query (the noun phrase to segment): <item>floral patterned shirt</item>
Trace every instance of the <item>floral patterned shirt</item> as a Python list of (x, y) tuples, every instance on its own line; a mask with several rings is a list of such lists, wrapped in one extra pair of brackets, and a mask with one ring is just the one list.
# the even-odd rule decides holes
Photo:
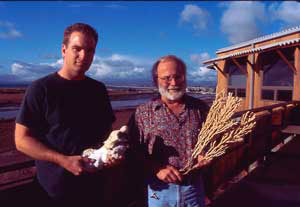
[(169, 164), (179, 169), (183, 167), (191, 156), (193, 148), (197, 141), (198, 135), (204, 120), (205, 119), (209, 109), (207, 104), (200, 100), (187, 95), (185, 95), (184, 98), (185, 105), (183, 111), (177, 116), (162, 102), (160, 98), (148, 102), (137, 107), (135, 115), (135, 125), (136, 125), (139, 137), (138, 142), (144, 146), (151, 158), (163, 165)]

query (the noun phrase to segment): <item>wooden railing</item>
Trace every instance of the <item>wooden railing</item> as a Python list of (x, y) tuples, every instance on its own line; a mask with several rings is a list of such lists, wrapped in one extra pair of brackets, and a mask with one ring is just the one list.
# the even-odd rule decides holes
[[(35, 160), (26, 159), (28, 160), (19, 163), (15, 163), (3, 165), (0, 168), (0, 174), (3, 175), (9, 173), (17, 172), (15, 173), (16, 175), (12, 177), (15, 179), (12, 179), (6, 178), (1, 181), (0, 185), (0, 189), (9, 189), (11, 187), (17, 186), (25, 182), (30, 182), (33, 180), (34, 174), (35, 173), (29, 173), (32, 171), (25, 171), (25, 169), (31, 168), (35, 166), (34, 161)], [(26, 174), (26, 176), (24, 172), (28, 172)], [(11, 176), (7, 176), (5, 177), (9, 177)], [(7, 179), (7, 181), (4, 180)]]
[(245, 137), (244, 142), (227, 151), (226, 154), (215, 160), (204, 170), (204, 176), (206, 191), (209, 196), (212, 196), (218, 187), (225, 182), (245, 170), (249, 172), (249, 168), (254, 162), (258, 161), (258, 164), (266, 163), (270, 154), (272, 149), (282, 143), (289, 136), (280, 131), (289, 124), (300, 124), (300, 117), (296, 115), (300, 110), (300, 101), (291, 101), (293, 102), (282, 103), (238, 112), (234, 114), (233, 118), (239, 117), (246, 112), (249, 111), (256, 113), (256, 127), (250, 134)]

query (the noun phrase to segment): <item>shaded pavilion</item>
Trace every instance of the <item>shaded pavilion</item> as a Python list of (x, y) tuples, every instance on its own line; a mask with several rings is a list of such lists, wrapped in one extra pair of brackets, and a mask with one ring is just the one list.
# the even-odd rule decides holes
[(224, 48), (216, 50), (217, 57), (203, 62), (208, 68), (217, 70), (217, 92), (224, 90), (228, 92), (232, 92), (235, 96), (242, 97), (243, 101), (241, 110), (249, 109), (266, 106), (278, 103), (296, 100), (300, 100), (300, 52), (299, 48), (300, 42), (300, 26), (260, 37)]

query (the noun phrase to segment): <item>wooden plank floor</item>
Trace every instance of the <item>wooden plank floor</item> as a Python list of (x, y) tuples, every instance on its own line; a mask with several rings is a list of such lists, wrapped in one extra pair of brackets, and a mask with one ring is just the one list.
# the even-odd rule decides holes
[(299, 207), (300, 205), (300, 141), (299, 137), (295, 137), (277, 152), (271, 155), (270, 156), (266, 165), (257, 168), (241, 181), (233, 186), (233, 187), (217, 198), (211, 205), (213, 207), (223, 207), (227, 206), (234, 207), (241, 207), (239, 206), (248, 207), (258, 206), (271, 207)]

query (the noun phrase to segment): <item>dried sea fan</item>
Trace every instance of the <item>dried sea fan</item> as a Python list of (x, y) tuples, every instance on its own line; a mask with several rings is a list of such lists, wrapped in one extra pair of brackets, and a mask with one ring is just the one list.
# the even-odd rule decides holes
[(185, 167), (180, 170), (184, 175), (191, 171), (196, 163), (198, 155), (202, 155), (204, 156), (203, 160), (209, 161), (224, 154), (228, 148), (229, 148), (235, 143), (242, 142), (244, 136), (250, 132), (255, 126), (255, 114), (252, 112), (248, 112), (242, 115), (241, 119), (233, 119), (232, 117), (241, 103), (241, 99), (237, 97), (233, 97), (231, 92), (227, 97), (225, 91), (220, 92), (222, 93), (217, 94), (215, 99), (211, 107), (206, 120), (201, 129), (198, 136), (198, 140), (195, 146), (191, 157)]

